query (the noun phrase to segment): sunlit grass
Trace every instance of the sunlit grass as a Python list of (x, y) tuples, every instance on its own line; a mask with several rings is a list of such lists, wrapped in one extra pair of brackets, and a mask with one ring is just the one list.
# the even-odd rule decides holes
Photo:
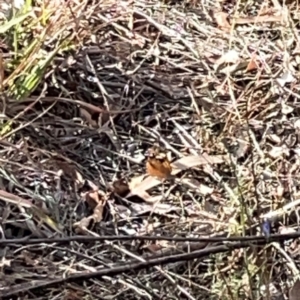
[[(11, 8), (10, 16), (0, 27), (0, 34), (7, 44), (10, 51), (9, 59), (2, 63), (2, 68), (1, 72), (4, 74), (4, 69), (8, 75), (5, 79), (4, 75), (1, 81), (1, 91), (7, 96), (17, 101), (26, 98), (36, 90), (49, 66), (57, 54), (62, 48), (70, 44), (65, 42), (68, 36), (67, 31), (67, 27), (70, 22), (64, 22), (64, 18), (60, 16), (56, 17), (57, 10), (45, 7), (44, 2), (38, 7), (32, 6), (32, 1), (28, 0), (20, 9)], [(2, 136), (10, 131), (12, 122), (8, 121), (1, 125), (0, 134)], [(60, 30), (55, 33), (55, 42), (51, 44), (51, 50), (46, 41), (53, 39), (53, 33), (57, 25)]]

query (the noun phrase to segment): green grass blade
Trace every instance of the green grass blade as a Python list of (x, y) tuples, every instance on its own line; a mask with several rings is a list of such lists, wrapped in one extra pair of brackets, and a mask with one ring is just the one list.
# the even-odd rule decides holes
[(6, 32), (11, 28), (16, 25), (22, 22), (29, 16), (33, 13), (29, 12), (25, 14), (18, 17), (14, 18), (11, 20), (0, 26), (0, 34), (2, 34)]

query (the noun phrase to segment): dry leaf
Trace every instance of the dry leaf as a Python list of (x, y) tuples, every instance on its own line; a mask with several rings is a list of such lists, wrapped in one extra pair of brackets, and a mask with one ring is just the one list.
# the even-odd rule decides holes
[[(86, 233), (88, 229), (93, 227), (95, 223), (98, 223), (102, 221), (103, 217), (103, 211), (106, 204), (107, 200), (104, 193), (102, 193), (98, 190), (96, 191), (92, 191), (85, 194), (85, 199), (86, 201), (93, 210), (93, 214), (92, 215), (88, 217), (84, 217), (83, 219), (78, 222), (74, 223), (73, 226), (74, 227), (77, 234), (82, 233)], [(100, 195), (98, 194), (101, 193)]]
[[(201, 155), (192, 155), (181, 158), (176, 161), (172, 163), (172, 175), (177, 175), (180, 171), (206, 164), (220, 164), (225, 162), (225, 156), (219, 155), (214, 155), (210, 156), (205, 153)], [(134, 178), (134, 184), (132, 184), (132, 189), (130, 185), (130, 193), (125, 197), (127, 198), (136, 195), (144, 199), (149, 196), (145, 191), (150, 189), (162, 183), (161, 181), (151, 176), (145, 177), (145, 175)], [(139, 181), (143, 179), (141, 178), (146, 178), (142, 181)]]
[(75, 182), (77, 186), (77, 188), (81, 188), (84, 185), (85, 181), (82, 175), (79, 171), (75, 169), (75, 175), (76, 177)]
[(100, 203), (95, 207), (94, 212), (92, 216), (94, 220), (95, 223), (98, 223), (102, 221), (103, 217), (103, 213), (104, 207), (106, 203), (106, 201), (102, 201), (104, 202)]
[(0, 91), (1, 91), (3, 87), (4, 75), (4, 66), (2, 52), (1, 50), (0, 55)]
[(146, 201), (152, 197), (144, 190), (140, 190), (142, 191), (135, 193), (137, 192), (132, 193), (132, 191), (135, 191), (135, 187), (139, 185), (146, 175), (141, 175), (143, 176), (139, 176), (132, 178), (132, 179), (128, 184), (125, 179), (120, 179), (114, 182), (113, 184), (112, 191), (121, 197), (128, 198), (134, 195), (138, 195), (138, 196)]
[(250, 60), (246, 68), (246, 72), (249, 71), (250, 71), (254, 70), (258, 68), (258, 64), (257, 61), (258, 61), (256, 56), (253, 56)]
[(215, 20), (218, 25), (218, 27), (222, 30), (227, 31), (225, 32), (230, 32), (231, 27), (227, 20), (228, 16), (228, 14), (224, 12), (217, 12), (213, 14), (215, 15), (214, 16)]
[(90, 217), (86, 217), (80, 220), (80, 221), (73, 224), (74, 229), (77, 235), (78, 234), (87, 234), (87, 230), (90, 226), (91, 222), (93, 222), (93, 220), (91, 216)]
[(173, 170), (172, 175), (174, 175), (178, 174), (181, 170), (185, 170), (191, 168), (206, 164), (220, 164), (225, 162), (225, 156), (221, 155), (212, 155), (210, 156), (205, 153), (201, 155), (192, 155), (183, 157), (172, 163)]
[(96, 209), (94, 208), (98, 205), (99, 201), (99, 196), (98, 191), (91, 191), (86, 193), (85, 194), (85, 200), (88, 204), (91, 209)]
[(130, 191), (131, 190), (133, 190), (134, 189), (141, 184), (147, 175), (141, 175), (133, 178), (132, 179), (129, 184)]
[[(141, 183), (134, 187), (126, 197), (127, 198), (128, 198), (134, 195), (138, 195), (140, 197), (144, 199), (145, 195), (145, 191), (154, 187), (162, 183), (161, 182), (161, 181), (153, 177), (149, 176), (148, 175)], [(143, 177), (145, 177), (144, 175)]]
[(152, 203), (153, 200), (151, 200), (152, 198), (152, 196), (148, 193), (146, 191), (143, 191), (137, 195), (144, 200), (146, 202)]

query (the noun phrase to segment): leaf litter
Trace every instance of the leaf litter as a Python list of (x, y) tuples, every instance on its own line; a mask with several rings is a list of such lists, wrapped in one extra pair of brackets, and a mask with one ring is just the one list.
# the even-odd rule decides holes
[[(40, 5), (30, 11), (3, 25), (1, 31), (22, 29), (18, 46), (25, 54), (22, 60), (5, 36), (1, 36), (0, 88), (7, 93), (0, 102), (2, 123), (0, 142), (0, 211), (1, 219), (1, 239), (82, 235), (93, 236), (120, 235), (193, 236), (237, 236), (253, 233), (265, 217), (271, 222), (271, 230), (276, 233), (279, 223), (294, 230), (298, 225), (297, 209), (299, 205), (298, 88), (298, 8), (292, 3), (282, 4), (276, 1), (248, 3), (206, 1), (159, 5), (155, 2), (120, 2), (107, 0), (101, 3), (58, 1), (48, 3), (49, 14), (44, 14)], [(299, 260), (296, 243), (277, 246), (273, 244), (267, 247), (213, 254), (193, 261), (169, 263), (162, 267), (144, 269), (131, 273), (120, 273), (116, 276), (82, 280), (76, 285), (83, 295), (61, 285), (42, 290), (45, 297), (90, 297), (140, 299), (146, 292), (150, 299), (162, 298), (217, 299), (253, 299), (270, 298), (271, 284), (284, 295), (288, 293), (281, 283), (288, 281), (290, 286)], [(182, 252), (192, 254), (196, 250), (211, 246), (206, 243), (139, 241), (138, 240), (97, 243), (41, 244), (23, 247), (15, 245), (0, 250), (2, 271), (0, 297), (20, 291), (26, 296), (38, 298), (40, 293), (31, 289), (31, 282), (43, 283), (47, 278), (63, 279), (71, 275), (124, 265), (131, 260), (146, 260), (150, 257)], [(172, 178), (162, 181), (145, 174), (144, 152), (156, 142), (162, 143), (174, 156)], [(38, 77), (23, 77), (22, 70), (27, 72), (40, 56), (44, 58), (41, 62), (52, 60), (45, 73), (40, 75), (42, 80), (28, 97), (17, 102), (12, 91), (19, 83), (30, 90), (30, 80)], [(21, 40), (30, 31), (36, 40), (43, 33), (43, 44), (38, 47)], [(50, 16), (47, 23), (35, 16)], [(53, 58), (46, 53), (56, 53)]]

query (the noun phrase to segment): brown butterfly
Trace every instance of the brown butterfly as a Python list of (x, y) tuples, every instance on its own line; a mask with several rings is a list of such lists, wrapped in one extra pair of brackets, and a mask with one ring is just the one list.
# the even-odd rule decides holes
[(148, 174), (154, 177), (156, 177), (160, 179), (165, 179), (170, 177), (172, 170), (171, 164), (167, 156), (166, 150), (162, 148), (155, 144), (155, 145), (146, 152), (147, 161), (146, 164), (146, 169)]

